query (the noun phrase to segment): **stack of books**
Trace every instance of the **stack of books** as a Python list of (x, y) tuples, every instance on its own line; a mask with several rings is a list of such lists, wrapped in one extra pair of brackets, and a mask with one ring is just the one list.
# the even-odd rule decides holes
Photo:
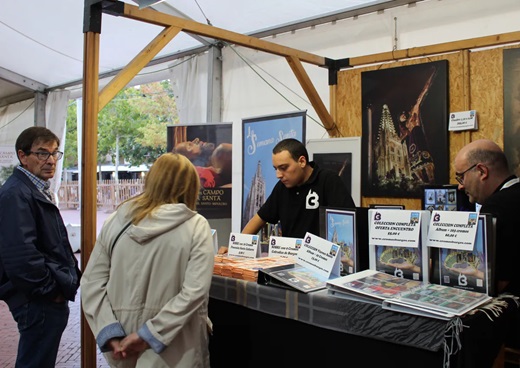
[(213, 274), (239, 279), (256, 282), (258, 279), (258, 274), (260, 269), (293, 264), (296, 262), (290, 258), (278, 257), (264, 257), (252, 259), (239, 258), (235, 257), (229, 257), (226, 255), (215, 255), (215, 262)]

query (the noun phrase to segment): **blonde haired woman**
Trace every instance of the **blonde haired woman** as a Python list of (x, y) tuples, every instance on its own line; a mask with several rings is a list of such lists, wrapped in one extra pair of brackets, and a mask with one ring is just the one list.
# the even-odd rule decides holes
[(209, 367), (207, 310), (214, 258), (211, 231), (207, 220), (195, 211), (200, 185), (198, 175), (192, 163), (181, 154), (167, 153), (158, 158), (147, 174), (143, 193), (122, 203), (115, 212), (105, 221), (81, 280), (81, 294), (83, 311), (101, 350), (112, 367)]

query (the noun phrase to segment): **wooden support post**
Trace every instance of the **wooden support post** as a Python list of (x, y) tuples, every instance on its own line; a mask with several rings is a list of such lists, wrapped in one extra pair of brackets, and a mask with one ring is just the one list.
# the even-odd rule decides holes
[[(98, 91), (99, 55), (100, 33), (86, 32), (84, 36), (84, 75), (83, 96), (82, 157), (81, 168), (82, 172), (81, 187), (81, 270), (85, 269), (96, 240), (97, 185), (96, 180), (97, 154), (98, 106)], [(95, 339), (82, 312), (81, 327), (81, 368), (96, 368), (97, 352)]]

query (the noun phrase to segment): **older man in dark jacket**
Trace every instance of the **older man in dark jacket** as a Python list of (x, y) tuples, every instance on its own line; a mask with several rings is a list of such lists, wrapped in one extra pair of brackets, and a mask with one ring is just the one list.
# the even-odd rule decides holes
[(48, 129), (41, 127), (31, 127), (22, 132), (16, 142), (16, 151), (21, 165), (15, 168), (13, 174), (0, 189), (0, 298), (6, 302), (18, 326), (20, 334), (16, 367), (54, 368), (62, 333), (67, 325), (69, 313), (68, 300), (73, 301), (79, 286), (80, 273), (76, 259), (71, 249), (65, 225), (58, 209), (54, 203), (52, 194), (49, 190), (49, 181), (54, 175), (57, 161), (63, 156), (62, 152), (58, 151), (59, 141), (58, 137)]

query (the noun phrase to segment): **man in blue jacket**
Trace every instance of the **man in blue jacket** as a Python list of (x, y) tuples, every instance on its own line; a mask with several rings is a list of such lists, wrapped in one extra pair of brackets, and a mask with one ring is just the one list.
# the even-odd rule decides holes
[(7, 303), (15, 321), (17, 322), (20, 335), (17, 354), (16, 367), (54, 368), (62, 334), (68, 322), (69, 311), (68, 300), (73, 301), (79, 286), (80, 272), (77, 261), (71, 249), (65, 225), (49, 189), (49, 180), (54, 176), (57, 162), (64, 154), (58, 150), (59, 139), (54, 133), (43, 127), (30, 127), (22, 132), (17, 139), (15, 147), (20, 164), (0, 189), (0, 299)]

